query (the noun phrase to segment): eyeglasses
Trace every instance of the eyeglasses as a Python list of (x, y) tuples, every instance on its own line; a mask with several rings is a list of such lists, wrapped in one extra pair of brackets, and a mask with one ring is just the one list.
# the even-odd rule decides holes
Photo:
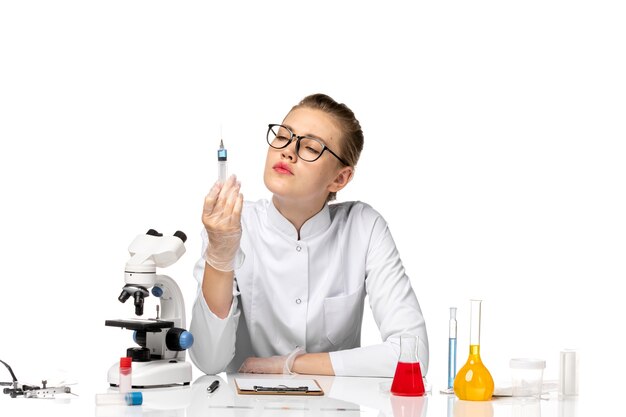
[(267, 134), (267, 142), (272, 148), (279, 149), (286, 148), (295, 138), (296, 142), (296, 153), (300, 159), (309, 162), (315, 161), (321, 157), (324, 151), (328, 151), (344, 165), (347, 166), (351, 165), (348, 163), (329, 148), (320, 140), (316, 138), (308, 136), (297, 136), (288, 128), (282, 125), (276, 124), (269, 124)]

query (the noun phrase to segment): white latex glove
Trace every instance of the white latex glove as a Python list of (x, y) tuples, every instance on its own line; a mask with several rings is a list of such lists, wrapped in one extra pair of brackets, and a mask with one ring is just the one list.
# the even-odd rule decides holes
[(296, 358), (306, 353), (305, 349), (298, 347), (287, 355), (281, 356), (274, 356), (266, 358), (252, 357), (247, 358), (238, 370), (241, 373), (253, 373), (276, 374), (295, 374), (292, 370), (293, 364)]
[(241, 225), (241, 212), (243, 204), (243, 196), (240, 192), (240, 183), (236, 181), (236, 177), (232, 174), (223, 185), (217, 181), (205, 198), (203, 210), (202, 220), (208, 235), (208, 245), (207, 250), (203, 257), (206, 262), (214, 268), (221, 271), (232, 271), (235, 267), (234, 262), (239, 248), (242, 230)]

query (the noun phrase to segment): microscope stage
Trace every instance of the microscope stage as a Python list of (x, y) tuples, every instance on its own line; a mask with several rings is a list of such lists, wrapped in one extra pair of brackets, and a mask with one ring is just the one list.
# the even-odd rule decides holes
[(106, 326), (126, 328), (126, 329), (133, 330), (152, 332), (159, 332), (163, 329), (171, 328), (174, 327), (174, 322), (170, 321), (166, 321), (153, 319), (127, 319), (123, 320), (106, 320), (105, 323)]

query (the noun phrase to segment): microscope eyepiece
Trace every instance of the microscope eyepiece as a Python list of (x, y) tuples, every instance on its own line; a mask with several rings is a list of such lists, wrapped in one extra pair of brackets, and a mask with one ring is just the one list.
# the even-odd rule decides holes
[(173, 236), (177, 237), (181, 239), (183, 243), (185, 243), (187, 239), (187, 237), (184, 232), (183, 232), (179, 230), (175, 232)]

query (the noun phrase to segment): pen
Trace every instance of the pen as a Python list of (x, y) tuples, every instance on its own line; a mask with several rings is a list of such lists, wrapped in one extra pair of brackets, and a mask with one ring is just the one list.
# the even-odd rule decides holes
[(207, 389), (208, 393), (212, 393), (219, 388), (219, 380), (215, 380), (215, 381), (211, 383), (211, 384)]

